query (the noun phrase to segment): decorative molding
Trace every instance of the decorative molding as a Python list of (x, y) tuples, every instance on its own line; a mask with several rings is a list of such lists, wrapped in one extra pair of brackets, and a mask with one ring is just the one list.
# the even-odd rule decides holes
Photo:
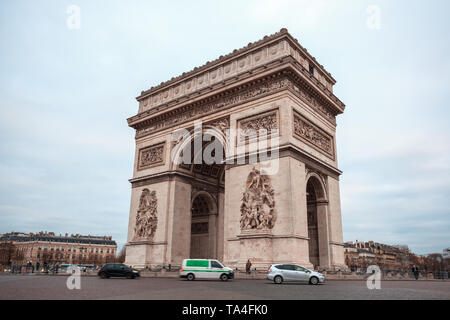
[(291, 85), (291, 81), (286, 77), (279, 74), (266, 78), (265, 81), (256, 81), (250, 86), (244, 86), (240, 89), (230, 90), (223, 94), (218, 95), (210, 99), (201, 101), (175, 110), (159, 116), (156, 116), (145, 121), (144, 125), (136, 127), (136, 139), (163, 129), (183, 123), (187, 121), (194, 120), (206, 115), (230, 108), (236, 105), (244, 103), (256, 98), (284, 89)]
[(139, 150), (138, 159), (138, 165), (137, 169), (140, 170), (146, 169), (150, 167), (156, 166), (163, 165), (165, 161), (165, 142), (163, 142), (158, 144), (146, 147)]
[[(138, 188), (148, 186), (157, 183), (171, 181), (179, 181), (188, 184), (193, 184), (192, 174), (178, 171), (165, 171), (163, 172), (157, 173), (131, 179), (128, 180), (132, 184), (132, 188)], [(217, 192), (223, 192), (224, 188), (224, 184), (222, 182), (218, 184), (217, 181), (207, 180), (201, 176), (199, 177), (195, 177), (195, 182), (209, 187)]]
[(225, 136), (227, 131), (230, 127), (230, 120), (228, 116), (220, 119), (215, 120), (206, 124), (217, 129), (218, 130)]
[(137, 210), (135, 227), (134, 232), (134, 241), (141, 239), (152, 240), (156, 231), (158, 219), (157, 216), (157, 199), (155, 191), (150, 192), (150, 190), (146, 188), (142, 192), (140, 197), (138, 210)]
[(243, 104), (262, 97), (287, 89), (304, 102), (330, 123), (336, 125), (335, 112), (331, 111), (329, 104), (308, 85), (289, 68), (265, 77), (254, 80), (244, 85), (221, 92), (211, 97), (185, 105), (169, 111), (152, 116), (154, 112), (151, 110), (141, 113), (128, 119), (128, 124), (136, 129), (136, 139), (140, 138), (164, 129), (181, 124), (185, 122), (201, 118), (201, 117), (231, 108), (239, 104)]
[(253, 230), (271, 230), (273, 227), (276, 219), (275, 210), (274, 191), (271, 185), (269, 176), (261, 174), (260, 170), (253, 168), (247, 178), (246, 185), (246, 189), (243, 194), (242, 202), (240, 210), (241, 214), (240, 223), (240, 228), (247, 233), (246, 231)]
[(334, 142), (333, 137), (318, 127), (294, 110), (293, 123), (293, 135), (300, 140), (310, 145), (316, 149), (329, 157), (334, 160), (335, 157), (334, 152)]
[(309, 106), (316, 111), (328, 121), (333, 124), (335, 124), (335, 117), (330, 111), (319, 99), (315, 97), (312, 91), (307, 87), (297, 81), (293, 81), (292, 87), (294, 94)]
[(278, 109), (267, 112), (256, 115), (254, 115), (238, 120), (239, 138), (238, 142), (244, 142), (248, 138), (249, 140), (257, 137), (260, 130), (266, 130), (268, 137), (272, 134), (273, 130), (278, 130), (279, 135), (279, 124)]

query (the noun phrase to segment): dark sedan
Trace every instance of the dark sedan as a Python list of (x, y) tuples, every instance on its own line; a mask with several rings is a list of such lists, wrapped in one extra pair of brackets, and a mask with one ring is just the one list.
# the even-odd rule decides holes
[(129, 279), (133, 279), (140, 276), (140, 272), (127, 266), (123, 264), (115, 263), (110, 263), (102, 266), (103, 267), (99, 270), (98, 274), (101, 278), (120, 277), (125, 277)]

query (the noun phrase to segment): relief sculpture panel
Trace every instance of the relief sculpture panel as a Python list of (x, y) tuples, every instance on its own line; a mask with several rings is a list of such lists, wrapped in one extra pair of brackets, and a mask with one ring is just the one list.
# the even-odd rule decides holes
[(138, 170), (140, 170), (148, 168), (157, 165), (162, 165), (164, 162), (164, 143), (163, 143), (156, 145), (147, 147), (139, 150), (138, 161)]
[(274, 190), (272, 188), (269, 176), (263, 174), (257, 169), (253, 168), (247, 178), (246, 185), (246, 189), (243, 194), (242, 202), (240, 210), (241, 214), (240, 224), (241, 230), (268, 230), (273, 228), (276, 219), (275, 212)]
[(334, 155), (333, 138), (328, 134), (295, 112), (294, 113), (293, 125), (294, 127), (294, 136), (299, 139), (311, 145), (320, 151), (333, 159), (334, 159)]
[(270, 136), (274, 131), (278, 132), (279, 124), (277, 110), (274, 110), (269, 112), (259, 115), (244, 119), (239, 121), (239, 141), (242, 142), (247, 138), (251, 139), (257, 137), (260, 130), (266, 130), (268, 136)]
[(155, 191), (150, 192), (150, 189), (143, 189), (139, 202), (139, 205), (136, 217), (136, 220), (134, 236), (135, 239), (152, 239), (156, 231), (158, 219), (157, 216), (157, 199)]

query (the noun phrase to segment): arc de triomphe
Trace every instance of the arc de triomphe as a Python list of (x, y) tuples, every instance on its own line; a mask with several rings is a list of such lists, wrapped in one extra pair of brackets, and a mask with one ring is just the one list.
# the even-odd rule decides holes
[[(278, 32), (179, 76), (141, 93), (138, 114), (128, 119), (128, 125), (136, 130), (136, 146), (129, 223), (125, 263), (138, 267), (161, 265), (180, 265), (183, 258), (216, 258), (229, 266), (242, 268), (249, 258), (254, 266), (264, 268), (274, 262), (289, 262), (328, 269), (345, 268), (342, 233), (339, 182), (340, 171), (337, 166), (336, 141), (336, 116), (343, 113), (345, 106), (333, 93), (334, 78), (283, 28)], [(221, 160), (212, 163), (201, 158), (213, 142), (219, 142), (222, 148), (211, 153), (215, 156), (221, 149), (225, 152)], [(266, 147), (252, 149), (264, 132), (270, 138)], [(174, 133), (184, 131), (192, 134), (174, 137)], [(270, 148), (269, 159), (260, 156)], [(203, 137), (198, 147), (195, 136)], [(180, 157), (193, 161), (179, 161)]]

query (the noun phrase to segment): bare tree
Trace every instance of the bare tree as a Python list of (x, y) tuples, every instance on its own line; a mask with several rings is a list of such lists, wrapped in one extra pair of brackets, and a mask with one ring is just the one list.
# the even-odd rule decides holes
[(11, 265), (14, 261), (17, 255), (18, 248), (12, 243), (10, 242), (6, 242), (4, 243), (0, 243), (0, 264), (5, 265)]
[(443, 258), (442, 254), (436, 253), (432, 254), (429, 254), (425, 259), (425, 263), (427, 271), (433, 271), (433, 272), (446, 270), (447, 269), (446, 260), (444, 259)]
[(126, 251), (126, 247), (124, 246), (123, 246), (116, 258), (116, 262), (123, 263), (125, 262)]

